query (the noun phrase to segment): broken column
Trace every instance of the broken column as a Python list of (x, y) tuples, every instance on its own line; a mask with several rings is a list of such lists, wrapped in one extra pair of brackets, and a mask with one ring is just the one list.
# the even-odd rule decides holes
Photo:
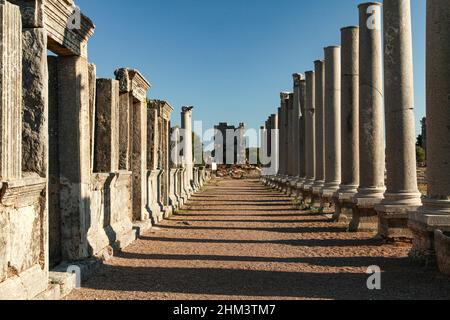
[(355, 26), (352, 26), (341, 29), (342, 61), (341, 65), (342, 69), (341, 113), (341, 133), (342, 181), (335, 199), (336, 210), (333, 218), (337, 221), (342, 220), (348, 222), (352, 219), (352, 215), (353, 199), (358, 190), (359, 184), (359, 27)]
[[(450, 147), (448, 141), (450, 134), (450, 110), (449, 106), (450, 86), (450, 30), (449, 26), (450, 8), (448, 0), (428, 0), (427, 5), (427, 157), (428, 169), (427, 173), (428, 189), (428, 196), (423, 200), (423, 204), (417, 211), (412, 213), (410, 217), (409, 225), (413, 232), (413, 248), (410, 255), (414, 258), (428, 261), (435, 258), (434, 231), (438, 229), (449, 235), (450, 229), (450, 174)], [(444, 252), (436, 254), (441, 256)]]
[(193, 193), (192, 183), (193, 181), (193, 172), (194, 168), (193, 157), (192, 131), (192, 113), (193, 107), (183, 107), (181, 115), (181, 123), (182, 131), (181, 129), (183, 159), (184, 167), (186, 170), (184, 173), (184, 186), (185, 192), (190, 198)]
[(303, 79), (298, 79), (299, 83), (299, 89), (298, 87), (299, 95), (300, 110), (301, 116), (299, 119), (299, 159), (298, 164), (299, 180), (297, 186), (298, 196), (301, 196), (301, 191), (306, 180), (306, 165), (305, 130), (306, 130), (305, 125), (305, 120), (307, 115), (306, 110), (306, 81), (304, 76)]
[(379, 235), (384, 238), (392, 239), (412, 237), (407, 225), (409, 212), (417, 210), (421, 205), (421, 194), (418, 189), (417, 178), (416, 143), (415, 134), (413, 62), (410, 0), (385, 0), (383, 4), (384, 8), (384, 52), (385, 96), (387, 179), (387, 187), (385, 198), (377, 208), (379, 219)]
[(376, 230), (378, 221), (375, 207), (384, 199), (385, 185), (385, 144), (383, 128), (383, 92), (382, 69), (381, 30), (381, 3), (370, 2), (359, 5), (360, 17), (360, 73), (359, 85), (360, 95), (359, 99), (360, 103), (360, 186), (354, 200), (353, 216), (350, 225), (350, 231), (365, 230)]
[[(133, 219), (137, 225), (142, 228), (147, 228), (150, 224), (150, 214), (147, 208), (147, 119), (147, 92), (150, 88), (150, 83), (141, 75), (139, 71), (131, 69), (118, 69), (115, 74), (120, 86), (120, 90), (122, 94), (128, 93), (130, 101), (130, 124), (132, 124), (130, 131), (131, 150), (129, 150), (130, 154), (130, 169), (133, 173), (133, 177), (132, 181), (133, 189), (132, 205), (133, 209)], [(126, 132), (126, 128), (122, 128), (122, 132)], [(125, 101), (125, 95), (120, 101)]]
[(289, 159), (290, 155), (289, 150), (289, 92), (281, 92), (280, 95), (280, 100), (281, 111), (283, 116), (281, 126), (282, 134), (282, 138), (281, 142), (283, 146), (281, 155), (282, 157), (282, 175), (280, 183), (280, 187), (283, 192), (287, 192), (287, 185), (289, 173)]
[(161, 177), (162, 173), (159, 144), (160, 135), (158, 101), (149, 101), (147, 107), (147, 147), (148, 151), (147, 164), (148, 175), (147, 178), (148, 182), (147, 186), (147, 208), (150, 212), (153, 223), (156, 224), (163, 220), (164, 212), (164, 208), (161, 199)]
[(178, 126), (171, 129), (170, 140), (170, 148), (169, 152), (170, 156), (170, 181), (169, 200), (174, 212), (175, 212), (183, 205), (179, 191), (179, 186), (180, 182), (179, 177), (180, 162), (179, 147), (179, 135), (180, 135)]
[(293, 144), (293, 167), (294, 177), (291, 183), (291, 185), (295, 193), (297, 193), (297, 186), (300, 181), (301, 184), (300, 170), (300, 166), (299, 162), (301, 161), (301, 152), (300, 150), (303, 138), (300, 131), (300, 120), (302, 116), (301, 99), (301, 81), (304, 80), (304, 75), (297, 73), (293, 75), (293, 85), (294, 89), (293, 96), (293, 106), (294, 110), (293, 119), (293, 123), (292, 127), (294, 139)]
[(316, 155), (315, 151), (316, 147), (315, 142), (315, 77), (315, 71), (309, 71), (305, 73), (306, 77), (306, 108), (305, 112), (306, 116), (305, 121), (305, 143), (306, 165), (306, 179), (303, 188), (303, 198), (307, 203), (312, 201), (312, 188), (315, 182), (316, 162)]
[(314, 61), (315, 69), (315, 113), (316, 135), (316, 179), (312, 189), (313, 202), (313, 206), (318, 206), (323, 188), (325, 183), (325, 61), (321, 60)]
[(339, 188), (341, 181), (341, 46), (330, 46), (325, 49), (326, 72), (325, 73), (325, 162), (326, 166), (325, 173), (325, 184), (322, 190), (321, 199), (323, 209), (327, 206), (334, 204), (334, 197)]

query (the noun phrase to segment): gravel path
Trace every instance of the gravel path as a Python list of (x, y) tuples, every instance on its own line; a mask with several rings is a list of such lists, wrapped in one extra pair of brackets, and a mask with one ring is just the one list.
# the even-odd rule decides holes
[[(196, 299), (361, 299), (450, 299), (450, 279), (430, 270), (410, 264), (407, 258), (409, 245), (381, 245), (368, 233), (347, 233), (344, 226), (328, 221), (326, 217), (294, 210), (290, 199), (278, 193), (267, 190), (256, 180), (216, 180), (191, 200), (187, 209), (171, 219), (164, 222), (103, 266), (99, 273), (72, 294), (68, 299)], [(370, 265), (379, 265), (382, 270), (382, 291), (368, 291), (366, 284), (368, 276), (364, 273)]]

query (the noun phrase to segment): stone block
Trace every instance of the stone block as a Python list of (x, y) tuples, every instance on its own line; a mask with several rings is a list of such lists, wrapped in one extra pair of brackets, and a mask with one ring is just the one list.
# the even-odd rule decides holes
[(105, 79), (97, 79), (96, 90), (97, 94), (96, 99), (95, 143), (94, 154), (95, 172), (115, 172), (119, 170), (119, 82), (115, 80)]

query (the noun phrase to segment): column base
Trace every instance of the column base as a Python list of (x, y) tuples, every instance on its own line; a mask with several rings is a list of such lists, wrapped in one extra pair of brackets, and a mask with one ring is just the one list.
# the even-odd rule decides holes
[(353, 210), (354, 204), (353, 199), (356, 193), (337, 193), (334, 198), (335, 210), (332, 219), (336, 222), (340, 222), (348, 224), (352, 221), (353, 217)]
[(388, 205), (381, 204), (374, 207), (378, 213), (378, 236), (391, 242), (401, 241), (408, 240), (412, 240), (413, 235), (410, 229), (408, 228), (409, 212), (416, 211), (419, 207), (419, 205), (415, 206), (410, 206)]
[(378, 214), (376, 210), (375, 211), (375, 206), (379, 205), (383, 199), (381, 198), (355, 198), (352, 210), (353, 214), (352, 219), (349, 225), (349, 231), (352, 232), (365, 231), (369, 232), (378, 231)]
[(335, 205), (334, 200), (335, 196), (335, 192), (331, 190), (323, 189), (321, 191), (320, 197), (321, 201), (320, 208), (320, 212), (324, 214), (327, 213), (334, 213), (335, 211)]
[(427, 264), (425, 265), (435, 264), (437, 261), (435, 246), (435, 233), (438, 229), (445, 234), (450, 233), (450, 215), (433, 215), (431, 211), (430, 211), (422, 207), (415, 212), (410, 213), (408, 225), (412, 232), (413, 236), (413, 246), (409, 255), (412, 260), (421, 264)]

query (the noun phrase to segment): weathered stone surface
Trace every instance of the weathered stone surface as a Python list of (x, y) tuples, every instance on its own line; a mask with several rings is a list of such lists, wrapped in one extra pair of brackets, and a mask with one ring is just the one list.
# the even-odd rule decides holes
[(96, 117), (95, 120), (96, 127), (95, 134), (95, 147), (94, 151), (95, 157), (95, 172), (101, 173), (114, 172), (118, 171), (119, 167), (119, 81), (108, 79), (97, 79)]
[(0, 102), (0, 180), (17, 179), (21, 177), (22, 171), (21, 159), (22, 151), (22, 135), (21, 131), (22, 123), (22, 44), (21, 36), (22, 30), (19, 8), (7, 2), (0, 2), (0, 93), (1, 97)]
[(91, 178), (90, 134), (89, 117), (89, 85), (88, 64), (85, 58), (72, 56), (70, 57), (58, 57), (59, 111), (59, 128), (60, 178), (61, 188), (60, 193), (61, 209), (62, 231), (61, 235), (62, 243), (62, 254), (63, 260), (74, 260), (85, 258), (89, 256), (88, 244), (86, 238), (86, 234), (89, 227), (87, 219), (89, 211), (89, 198)]
[(315, 138), (316, 134), (315, 125), (315, 71), (307, 71), (306, 74), (306, 106), (305, 110), (306, 114), (305, 124), (306, 158), (307, 156), (306, 165), (306, 180), (303, 189), (307, 191), (310, 191), (315, 181), (316, 165), (316, 155), (315, 148), (316, 150)]

